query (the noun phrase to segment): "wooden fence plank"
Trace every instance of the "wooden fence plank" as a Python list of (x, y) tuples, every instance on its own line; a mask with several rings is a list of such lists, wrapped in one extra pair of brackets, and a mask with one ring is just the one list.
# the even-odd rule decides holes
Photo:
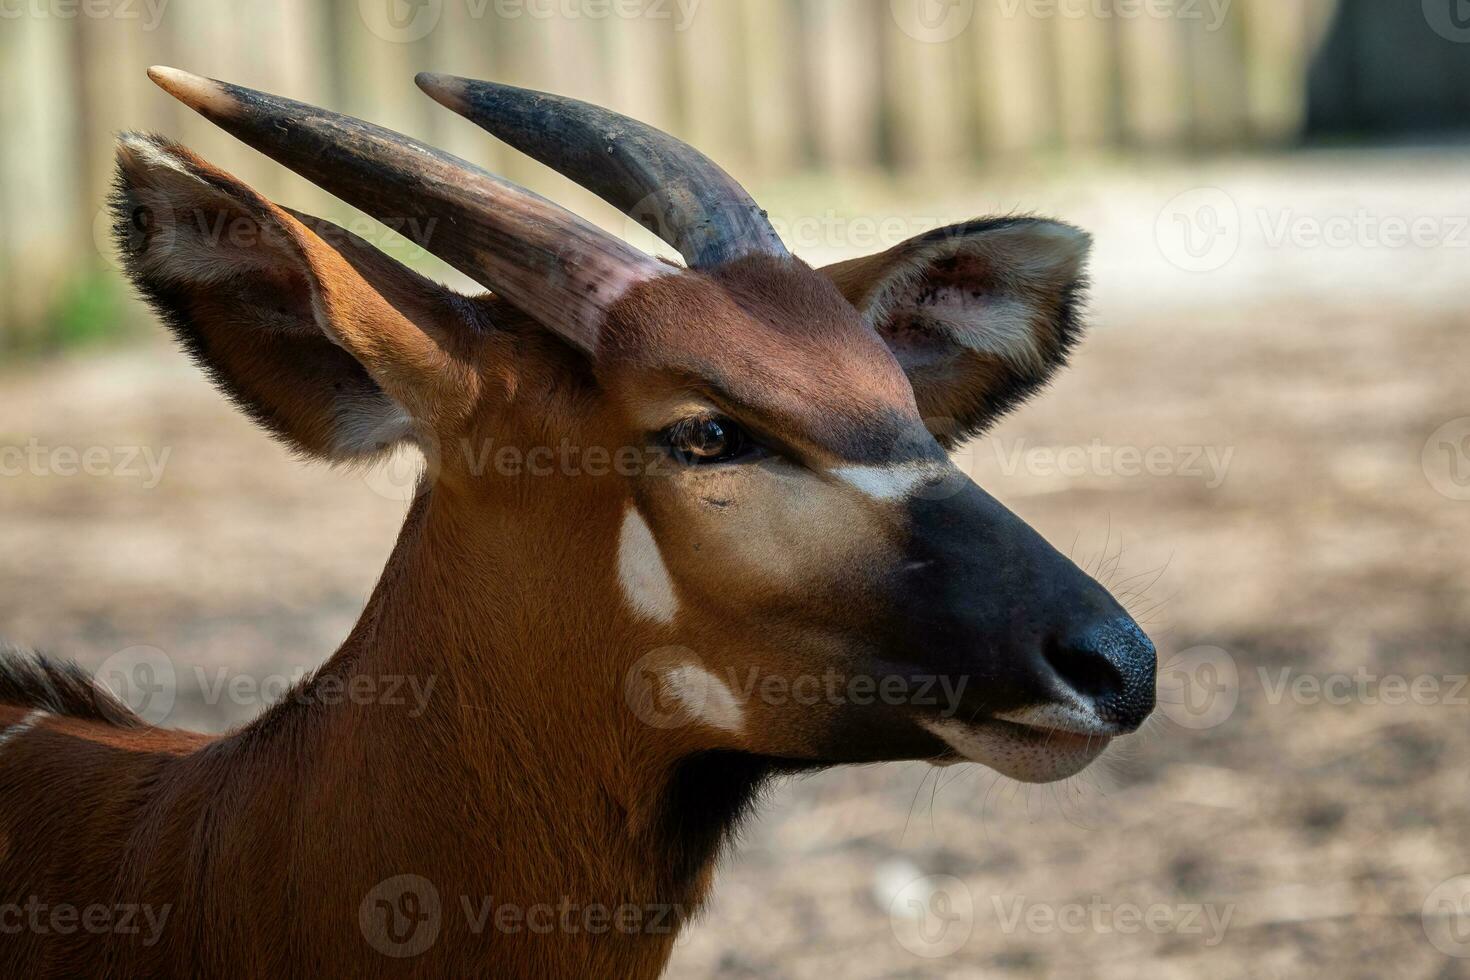
[(650, 17), (619, 19), (609, 34), (607, 48), (610, 102), (619, 111), (661, 128), (671, 130), (679, 125), (679, 108), (675, 90), (677, 75), (673, 33)]
[(1189, 96), (1188, 62), (1185, 50), (1186, 40), (1171, 11), (1167, 16), (1150, 15), (1137, 17), (1121, 25), (1119, 29), (1122, 134), (1120, 138), (1125, 144), (1148, 149), (1183, 145), (1189, 139), (1191, 106)]
[(784, 174), (804, 167), (808, 162), (803, 134), (802, 93), (805, 89), (803, 70), (805, 58), (800, 42), (801, 20), (794, 0), (745, 0), (739, 7), (743, 17), (741, 26), (746, 54), (745, 97), (749, 122), (751, 166), (764, 175)]
[(68, 282), (78, 260), (77, 247), (85, 248), (84, 256), (96, 256), (89, 243), (78, 244), (87, 219), (79, 212), (81, 178), (75, 128), (68, 113), (57, 111), (57, 106), (77, 106), (79, 97), (69, 65), (73, 52), (73, 22), (56, 18), (22, 17), (6, 23), (4, 30), (15, 45), (6, 53), (14, 84), (8, 87), (3, 120), (6, 134), (25, 133), (22, 139), (7, 138), (0, 153), (0, 193), (6, 196), (5, 252), (10, 279), (16, 287), (9, 296), (10, 346), (31, 346), (42, 341), (45, 319)]
[(885, 128), (890, 137), (888, 151), (895, 165), (904, 169), (931, 173), (955, 168), (966, 158), (965, 129), (960, 120), (960, 101), (954, 86), (959, 74), (958, 49), (968, 42), (969, 27), (954, 37), (937, 40), (911, 35), (894, 22), (885, 25), (883, 54), (884, 76)]
[(838, 170), (869, 169), (878, 166), (883, 105), (882, 74), (876, 68), (882, 54), (881, 22), (871, 14), (872, 3), (847, 0), (808, 0), (804, 14), (808, 40), (805, 60), (808, 67), (805, 83), (809, 88), (814, 157), (823, 168)]
[(1092, 149), (1116, 142), (1121, 129), (1118, 117), (1117, 70), (1113, 37), (1119, 26), (1111, 5), (1104, 4), (1097, 9), (1079, 8), (1053, 18), (1059, 123), (1061, 141), (1067, 148)]
[[(742, 66), (745, 34), (737, 5), (725, 3), (704, 3), (686, 25), (664, 21), (665, 29), (673, 34), (678, 68), (678, 90), (681, 95), (681, 117), (680, 135), (699, 147), (728, 169), (740, 170), (748, 166), (753, 155), (749, 151), (749, 106), (744, 97)], [(671, 11), (675, 5), (669, 4), (664, 8)]]
[(1243, 8), (1236, 4), (1212, 9), (1207, 3), (1181, 8), (1179, 24), (1186, 38), (1191, 93), (1192, 141), (1199, 148), (1217, 148), (1231, 145), (1245, 137), (1248, 127), (1246, 71), (1242, 56), (1244, 32)]
[[(158, 25), (119, 18), (15, 18), (0, 33), (0, 82), (10, 94), (0, 107), (0, 346), (20, 344), (20, 329), (34, 332), (77, 263), (96, 255), (101, 198), (111, 167), (113, 131), (124, 128), (162, 130), (275, 197), (345, 220), (352, 212), (155, 90), (142, 74), (148, 63), (165, 63), (337, 108), (425, 138), (583, 211), (606, 226), (625, 231), (621, 218), (582, 191), (427, 100), (411, 83), (414, 71), (428, 69), (501, 80), (600, 101), (695, 142), (740, 177), (779, 176), (810, 167), (856, 171), (881, 167), (935, 174), (955, 171), (981, 156), (1116, 146), (1147, 149), (1278, 144), (1300, 130), (1307, 66), (1338, 0), (1235, 0), (1228, 4), (1151, 0), (1094, 0), (1089, 4), (986, 0), (927, 8), (962, 15), (952, 30), (916, 23), (890, 0), (647, 0), (563, 5), (540, 0), (450, 0), (400, 3), (192, 0), (166, 5)], [(42, 95), (33, 78), (53, 79)]]
[(1058, 82), (1048, 21), (1030, 15), (1023, 4), (980, 4), (970, 35), (976, 48), (975, 57), (981, 151), (1002, 156), (1023, 153), (1055, 144), (1059, 137)]
[(1310, 53), (1311, 12), (1301, 0), (1248, 0), (1244, 12), (1245, 19), (1244, 52), (1248, 75), (1248, 114), (1251, 133), (1256, 138), (1269, 143), (1281, 143), (1298, 131), (1305, 115), (1305, 82)]

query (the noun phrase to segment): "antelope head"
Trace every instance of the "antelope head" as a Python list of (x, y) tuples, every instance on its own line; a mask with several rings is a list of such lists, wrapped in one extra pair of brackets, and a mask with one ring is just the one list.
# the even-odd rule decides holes
[(330, 223), (277, 205), (180, 146), (155, 136), (122, 137), (117, 215), (131, 273), (189, 350), (245, 411), (300, 453), (341, 463), (372, 459), (400, 443), (417, 444), (431, 462), (399, 553), (380, 587), (413, 607), (404, 619), (452, 663), (462, 700), (500, 698), (500, 722), (524, 732), (577, 733), (572, 751), (652, 754), (673, 761), (712, 751), (795, 766), (905, 759), (978, 762), (1025, 781), (1056, 780), (1081, 770), (1115, 737), (1135, 730), (1154, 707), (1155, 648), (1110, 594), (950, 463), (947, 453), (1047, 383), (1077, 343), (1088, 236), (1060, 222), (1019, 217), (977, 220), (920, 235), (882, 253), (816, 270), (788, 253), (762, 211), (732, 179), (697, 151), (643, 124), (583, 103), (495, 84), (422, 74), (418, 84), (435, 99), (649, 224), (684, 256), (685, 266), (656, 260), (544, 199), (408, 137), (314, 107), (169, 69), (151, 71), (158, 84), (224, 129), (341, 198), (390, 224), (493, 292), (468, 298), (435, 284)]

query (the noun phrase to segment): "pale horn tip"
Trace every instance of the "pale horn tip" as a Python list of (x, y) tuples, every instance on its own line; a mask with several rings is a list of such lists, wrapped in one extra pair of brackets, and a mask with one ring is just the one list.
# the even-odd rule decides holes
[(420, 72), (415, 77), (415, 84), (438, 103), (456, 112), (464, 112), (467, 105), (467, 80), (453, 75), (429, 72)]
[(152, 66), (147, 71), (149, 78), (160, 87), (191, 108), (204, 113), (214, 115), (225, 115), (237, 107), (237, 101), (220, 82), (167, 66)]

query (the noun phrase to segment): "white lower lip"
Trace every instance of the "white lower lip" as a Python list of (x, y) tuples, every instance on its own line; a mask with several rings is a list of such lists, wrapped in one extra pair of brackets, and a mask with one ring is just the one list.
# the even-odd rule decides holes
[(1123, 734), (1117, 727), (1105, 722), (1089, 709), (1075, 704), (1060, 703), (1032, 706), (1014, 711), (997, 713), (991, 720), (1009, 722), (1022, 727), (1088, 737), (1111, 737)]
[(1084, 734), (1019, 724), (997, 719), (971, 724), (950, 719), (921, 721), (924, 727), (946, 743), (958, 755), (969, 761), (985, 765), (1005, 775), (1027, 782), (1047, 782), (1066, 778), (1080, 771), (1097, 758), (1110, 744), (1113, 736), (1106, 734)]

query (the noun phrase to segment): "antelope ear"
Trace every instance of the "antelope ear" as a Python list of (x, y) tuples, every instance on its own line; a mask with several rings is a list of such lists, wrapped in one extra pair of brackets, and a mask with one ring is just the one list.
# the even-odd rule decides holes
[(1083, 331), (1079, 309), (1085, 287), (1084, 266), (1091, 238), (1083, 231), (1055, 221), (1027, 218), (973, 220), (914, 237), (880, 254), (828, 266), (822, 270), (887, 342), (911, 381), (921, 413), (944, 444), (951, 447), (976, 434), (1042, 387), (1065, 362)]
[(277, 206), (234, 178), (163, 137), (126, 133), (121, 137), (112, 207), (115, 233), (127, 273), (187, 351), (243, 410), (297, 451), (334, 461), (370, 459), (401, 441), (430, 438), (430, 430), (468, 412), (474, 396), (479, 329), (464, 298), (410, 270), (334, 224)]

